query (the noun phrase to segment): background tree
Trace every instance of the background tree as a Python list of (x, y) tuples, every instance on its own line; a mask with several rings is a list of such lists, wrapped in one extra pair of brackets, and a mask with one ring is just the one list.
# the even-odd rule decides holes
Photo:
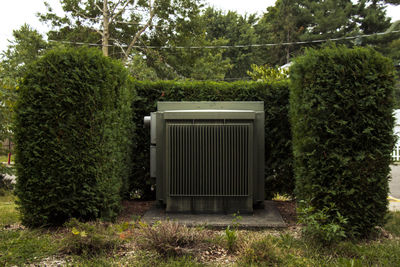
[[(16, 103), (19, 85), (25, 73), (26, 65), (35, 60), (44, 50), (48, 48), (48, 44), (44, 41), (42, 36), (28, 25), (24, 24), (20, 29), (13, 31), (13, 40), (11, 40), (6, 51), (1, 54), (0, 71), (0, 142), (7, 139), (12, 140), (12, 121), (15, 103)], [(10, 149), (8, 148), (0, 148), (0, 152), (4, 153)]]
[(35, 60), (43, 51), (49, 47), (47, 43), (39, 32), (33, 29), (29, 25), (25, 24), (19, 29), (13, 31), (13, 40), (11, 40), (5, 52), (2, 53), (1, 58), (2, 56), (1, 64), (3, 69), (0, 77), (4, 83), (15, 88), (22, 77), (25, 71), (26, 65)]
[(149, 40), (150, 45), (155, 46), (167, 46), (171, 48), (154, 50), (146, 49), (145, 52), (148, 59), (148, 64), (158, 70), (159, 77), (165, 79), (182, 79), (189, 78), (201, 80), (207, 79), (214, 80), (219, 80), (224, 79), (227, 72), (232, 67), (230, 58), (223, 56), (224, 50), (222, 49), (206, 48), (209, 47), (226, 45), (228, 40), (216, 37), (209, 37), (207, 30), (207, 22), (201, 14), (201, 7), (196, 7), (186, 14), (187, 16), (177, 18), (172, 25), (168, 25), (168, 29), (164, 27), (157, 27)]
[(176, 17), (185, 16), (185, 12), (198, 5), (197, 0), (177, 0), (172, 2), (168, 0), (137, 0), (59, 0), (66, 16), (61, 17), (55, 14), (49, 4), (45, 3), (48, 9), (46, 14), (39, 14), (41, 21), (50, 23), (53, 27), (53, 30), (49, 32), (49, 39), (63, 41), (101, 43), (103, 54), (108, 57), (110, 46), (117, 46), (119, 51), (113, 51), (112, 56), (127, 61), (135, 45), (142, 41), (142, 36), (145, 32), (154, 30), (154, 23), (160, 27), (170, 24)]
[[(309, 13), (304, 10), (298, 1), (288, 0), (277, 0), (274, 6), (268, 7), (266, 12), (255, 26), (256, 31), (259, 36), (260, 43), (271, 43), (275, 44), (284, 43), (290, 43), (299, 41), (301, 36), (304, 32), (311, 19)], [(280, 65), (290, 62), (291, 57), (297, 55), (302, 46), (286, 45), (278, 45), (276, 46), (267, 47), (262, 49), (262, 54), (264, 54), (267, 61), (262, 63), (273, 66)]]
[(228, 70), (225, 78), (228, 80), (240, 79), (248, 77), (247, 72), (250, 68), (250, 64), (262, 64), (263, 62), (257, 53), (258, 48), (250, 47), (233, 47), (231, 46), (236, 46), (254, 44), (258, 43), (259, 39), (255, 31), (254, 26), (259, 19), (253, 14), (243, 16), (233, 11), (229, 11), (225, 13), (219, 10), (209, 7), (203, 12), (202, 19), (206, 25), (205, 31), (207, 40), (226, 40), (226, 45), (232, 48), (225, 49), (221, 49), (222, 55), (224, 59), (228, 59), (232, 65), (232, 68)]

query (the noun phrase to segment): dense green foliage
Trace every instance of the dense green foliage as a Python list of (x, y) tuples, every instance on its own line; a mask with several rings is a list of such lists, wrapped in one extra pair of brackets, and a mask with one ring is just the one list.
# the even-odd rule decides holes
[(49, 52), (27, 68), (25, 76), (20, 88), (20, 96), (17, 104), (15, 133), (16, 149), (16, 164), (18, 176), (16, 191), (23, 224), (30, 226), (61, 224), (73, 216), (85, 220), (98, 218), (107, 219), (115, 219), (120, 207), (120, 193), (124, 186), (124, 181), (130, 171), (130, 137), (132, 129), (130, 103), (130, 94), (127, 88), (127, 73), (121, 64), (102, 56), (100, 52), (94, 49), (81, 48), (79, 49), (57, 49)]
[[(137, 79), (172, 80), (189, 78), (199, 80), (223, 80), (227, 81), (249, 79), (247, 72), (252, 64), (260, 65), (279, 66), (289, 62), (295, 57), (302, 54), (305, 47), (320, 47), (323, 42), (310, 42), (339, 37), (335, 42), (351, 47), (355, 45), (372, 45), (388, 56), (393, 57), (398, 48), (398, 33), (359, 38), (352, 40), (340, 38), (388, 31), (395, 24), (391, 22), (385, 11), (389, 2), (385, 0), (297, 0), (278, 0), (269, 7), (267, 2), (260, 15), (252, 14), (243, 15), (235, 11), (223, 11), (207, 5), (204, 1), (192, 0), (125, 1), (109, 0), (89, 1), (59, 0), (64, 13), (61, 17), (49, 7), (47, 12), (40, 15), (40, 19), (55, 26), (48, 33), (48, 39), (56, 41), (95, 43), (100, 47), (108, 42), (109, 46), (102, 47), (110, 57), (122, 59), (133, 66), (131, 73)], [(391, 5), (399, 5), (399, 0), (390, 0)], [(103, 22), (108, 15), (109, 26), (105, 27)], [(305, 41), (301, 44), (290, 44)], [(157, 49), (161, 46), (168, 49)]]
[[(346, 220), (345, 233), (349, 236), (365, 236), (376, 226), (382, 225), (387, 210), (388, 179), (390, 168), (391, 154), (394, 142), (392, 109), (393, 103), (394, 70), (390, 61), (372, 49), (368, 48), (349, 49), (344, 47), (328, 47), (321, 50), (307, 50), (304, 56), (297, 58), (291, 69), (291, 79), (290, 110), (293, 139), (293, 148), (296, 183), (296, 197), (312, 207), (315, 212), (324, 211), (329, 219), (322, 222), (327, 224), (338, 221), (339, 214)], [(330, 210), (332, 203), (335, 208)]]
[(131, 190), (135, 191), (139, 189), (147, 195), (151, 194), (150, 189), (151, 181), (149, 177), (149, 130), (142, 127), (144, 117), (157, 110), (157, 101), (264, 101), (265, 111), (265, 169), (266, 193), (268, 198), (272, 197), (275, 192), (292, 194), (294, 186), (292, 168), (291, 139), (290, 125), (288, 119), (289, 100), (288, 81), (270, 83), (264, 82), (236, 82), (232, 83), (220, 82), (176, 82), (172, 81), (146, 82), (135, 81), (131, 84), (132, 90), (136, 90), (137, 96), (133, 104), (134, 114), (134, 122), (137, 126), (134, 142), (138, 145), (133, 160), (134, 170), (131, 180)]

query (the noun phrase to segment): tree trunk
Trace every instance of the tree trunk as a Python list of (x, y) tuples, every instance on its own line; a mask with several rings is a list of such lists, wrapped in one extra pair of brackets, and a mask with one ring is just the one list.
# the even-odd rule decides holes
[[(290, 61), (290, 45), (286, 45), (286, 63), (289, 63)], [(287, 43), (290, 43), (290, 31), (288, 28), (287, 37)]]
[(103, 0), (103, 26), (102, 43), (102, 47), (103, 55), (107, 57), (108, 57), (108, 53), (109, 37), (109, 17), (108, 6), (108, 2), (107, 0)]

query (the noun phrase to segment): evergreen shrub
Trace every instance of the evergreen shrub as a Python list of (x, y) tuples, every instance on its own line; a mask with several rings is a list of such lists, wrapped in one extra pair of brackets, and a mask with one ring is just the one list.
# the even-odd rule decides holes
[[(394, 120), (392, 116), (393, 102), (394, 70), (391, 61), (370, 48), (362, 48), (328, 47), (320, 50), (307, 50), (304, 56), (297, 58), (291, 68), (290, 112), (293, 138), (294, 167), (296, 180), (295, 194), (299, 203), (308, 203), (309, 207), (316, 213), (330, 211), (326, 216), (331, 219), (323, 222), (328, 224), (340, 221), (339, 214), (345, 220), (344, 233), (347, 237), (359, 237), (368, 235), (376, 226), (383, 225), (387, 209), (388, 181), (390, 170), (391, 154), (394, 143), (393, 130)], [(336, 209), (329, 209), (333, 204)]]
[(133, 161), (134, 170), (131, 179), (131, 190), (142, 192), (147, 197), (151, 196), (150, 186), (152, 182), (149, 177), (149, 148), (150, 144), (149, 129), (143, 128), (143, 117), (157, 110), (157, 101), (264, 101), (265, 113), (265, 166), (266, 196), (270, 198), (276, 193), (292, 194), (294, 186), (292, 166), (291, 134), (288, 115), (289, 105), (289, 97), (288, 80), (277, 82), (229, 82), (195, 81), (180, 82), (172, 81), (145, 82), (139, 81), (133, 81), (130, 85), (137, 95), (133, 103), (134, 117), (134, 122), (137, 126), (136, 128), (135, 141), (137, 148)]
[(20, 89), (16, 112), (15, 140), (16, 144), (16, 165), (18, 177), (16, 191), (23, 224), (29, 226), (59, 225), (73, 217), (83, 220), (99, 218), (110, 220), (115, 219), (120, 207), (120, 193), (126, 183), (126, 178), (130, 173), (130, 155), (132, 131), (131, 94), (127, 87), (127, 73), (121, 64), (102, 56), (101, 51), (85, 48), (60, 48), (49, 52), (28, 67)]

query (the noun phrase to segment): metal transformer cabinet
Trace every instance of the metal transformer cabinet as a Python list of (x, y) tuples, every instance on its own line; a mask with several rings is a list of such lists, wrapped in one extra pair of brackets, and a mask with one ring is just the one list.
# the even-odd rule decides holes
[(150, 172), (151, 176), (156, 178), (156, 196), (158, 203), (166, 207), (166, 212), (217, 213), (229, 213), (233, 212), (252, 213), (254, 205), (263, 203), (264, 197), (264, 102), (158, 102), (158, 110), (145, 119), (145, 123), (151, 126), (151, 160)]

